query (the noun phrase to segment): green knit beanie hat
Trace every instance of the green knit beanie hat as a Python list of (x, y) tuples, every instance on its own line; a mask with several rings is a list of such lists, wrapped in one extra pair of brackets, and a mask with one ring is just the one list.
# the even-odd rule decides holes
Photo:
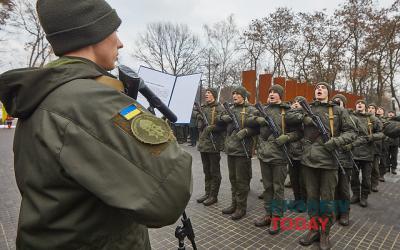
[(213, 88), (208, 88), (205, 90), (211, 92), (212, 96), (213, 94), (214, 99), (218, 99), (218, 93), (217, 89)]
[(314, 90), (316, 89), (318, 85), (323, 85), (327, 88), (328, 92), (328, 95), (329, 97), (332, 91), (332, 88), (331, 87), (328, 83), (324, 82), (320, 82), (316, 84)]
[(38, 0), (36, 6), (37, 11), (40, 22), (46, 34), (47, 39), (51, 45), (55, 54), (61, 56), (67, 53), (102, 41), (116, 30), (121, 25), (121, 20), (114, 9), (104, 0)]
[(233, 89), (235, 90), (232, 91), (232, 95), (235, 92), (239, 94), (244, 98), (248, 97), (249, 95), (249, 93), (243, 86), (239, 86)]
[(366, 101), (362, 99), (358, 99), (360, 100), (357, 100), (355, 104), (357, 105), (357, 104), (361, 102), (362, 104), (363, 102), (365, 106), (366, 105)]
[(280, 85), (274, 84), (276, 85), (272, 85), (269, 89), (268, 93), (269, 93), (273, 90), (279, 95), (282, 100), (284, 96), (284, 88)]
[(368, 107), (371, 106), (372, 106), (376, 109), (377, 109), (377, 105), (376, 104), (372, 102), (373, 103), (369, 103), (368, 106)]
[(305, 97), (303, 96), (297, 96), (294, 98), (294, 102), (307, 101)]
[(341, 100), (346, 106), (347, 102), (347, 99), (344, 95), (340, 94), (335, 94), (337, 95), (333, 96), (332, 100), (335, 100), (337, 98)]

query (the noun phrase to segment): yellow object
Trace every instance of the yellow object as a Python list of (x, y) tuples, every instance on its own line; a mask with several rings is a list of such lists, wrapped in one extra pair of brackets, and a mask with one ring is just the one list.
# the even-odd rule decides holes
[(2, 105), (2, 122), (4, 123), (7, 117), (7, 113), (5, 109), (4, 105)]
[(331, 106), (330, 105), (328, 109), (329, 113), (329, 120), (331, 133), (331, 137), (334, 137), (334, 122), (333, 107)]

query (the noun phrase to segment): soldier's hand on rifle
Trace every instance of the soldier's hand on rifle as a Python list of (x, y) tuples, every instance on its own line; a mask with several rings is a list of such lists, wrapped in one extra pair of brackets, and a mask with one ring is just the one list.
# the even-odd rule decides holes
[(204, 132), (205, 135), (209, 135), (215, 128), (215, 125), (208, 125), (210, 126), (205, 127)]
[(342, 150), (346, 152), (351, 151), (352, 147), (353, 148), (352, 144), (346, 144), (348, 145), (344, 145), (340, 148), (342, 148)]
[(289, 138), (289, 136), (285, 134), (280, 135), (277, 139), (276, 137), (275, 142), (278, 146), (281, 146), (288, 142)]
[(222, 115), (221, 118), (222, 121), (226, 123), (230, 123), (232, 120), (232, 118), (228, 115)]
[(326, 149), (330, 152), (336, 149), (336, 144), (333, 138), (330, 139), (326, 142), (324, 144), (325, 149)]
[(266, 124), (266, 121), (264, 117), (256, 117), (255, 121), (261, 126), (266, 126), (267, 122)]
[(199, 120), (203, 121), (203, 117), (199, 112), (196, 116), (197, 120)]
[(309, 126), (309, 125), (313, 125), (315, 126), (314, 122), (311, 117), (308, 116), (304, 116), (303, 121), (304, 125)]
[(247, 135), (247, 129), (241, 129), (240, 132), (239, 130), (235, 136), (238, 140), (243, 140)]

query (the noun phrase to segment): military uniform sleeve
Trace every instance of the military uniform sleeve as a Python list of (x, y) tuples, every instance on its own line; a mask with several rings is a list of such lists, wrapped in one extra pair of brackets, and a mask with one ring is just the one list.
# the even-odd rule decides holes
[(298, 141), (303, 138), (303, 133), (300, 129), (296, 129), (296, 130), (288, 132), (289, 133), (286, 133), (289, 137), (288, 143), (294, 142)]
[(340, 134), (339, 136), (334, 138), (335, 144), (339, 147), (352, 143), (357, 136), (355, 130), (356, 132), (356, 129), (353, 123), (350, 119), (350, 116), (347, 110), (342, 109), (341, 112), (341, 129)]
[(286, 124), (291, 125), (298, 126), (302, 124), (304, 116), (304, 111), (303, 113), (302, 109), (292, 109), (286, 112), (285, 120)]
[[(160, 227), (174, 223), (183, 212), (190, 198), (192, 190), (191, 156), (179, 147), (171, 131), (160, 125), (165, 121), (155, 118), (154, 122), (144, 121), (143, 117), (154, 117), (143, 109), (143, 113), (130, 120), (121, 116), (119, 110), (130, 105), (134, 104), (134, 100), (122, 94), (101, 86), (94, 86), (90, 81), (84, 84), (80, 84), (80, 91), (73, 94), (85, 104), (80, 104), (68, 111), (65, 115), (71, 115), (72, 118), (64, 130), (62, 147), (59, 154), (59, 160), (66, 173), (74, 181), (108, 205), (122, 209), (132, 214), (136, 221), (149, 227)], [(146, 130), (149, 136), (154, 132), (159, 137), (168, 138), (164, 141), (154, 140), (150, 143), (132, 132), (131, 126), (134, 121), (138, 123), (149, 124), (151, 131)], [(91, 97), (91, 102), (83, 101), (86, 95)]]
[(373, 136), (373, 141), (378, 141), (384, 139), (385, 137), (384, 133), (382, 132), (383, 128), (383, 124), (377, 117), (373, 116), (373, 133), (372, 138)]
[(386, 123), (384, 128), (383, 133), (387, 136), (391, 138), (395, 138), (400, 136), (400, 122), (396, 121), (390, 121)]

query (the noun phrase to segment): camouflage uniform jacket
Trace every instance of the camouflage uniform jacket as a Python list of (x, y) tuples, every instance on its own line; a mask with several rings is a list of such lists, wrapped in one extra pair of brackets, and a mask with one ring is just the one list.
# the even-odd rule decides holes
[(203, 118), (199, 112), (196, 112), (198, 123), (198, 127), (200, 131), (200, 135), (198, 145), (198, 149), (200, 152), (215, 153), (219, 152), (223, 150), (225, 130), (224, 126), (219, 123), (217, 125), (217, 120), (218, 116), (222, 113), (224, 108), (217, 102), (212, 102), (214, 103), (202, 105), (202, 111), (207, 118), (209, 125), (212, 126), (212, 134), (215, 141), (217, 151), (212, 144), (210, 137), (210, 134), (206, 134), (204, 128), (205, 130), (205, 121), (203, 121)]
[[(323, 124), (329, 133), (330, 138), (332, 133), (330, 126), (329, 107), (332, 107), (333, 117), (333, 136), (336, 148), (338, 148), (351, 142), (355, 137), (355, 128), (352, 122), (350, 121), (348, 112), (332, 103), (323, 103), (316, 101), (310, 104), (312, 110), (315, 115), (319, 116)], [(304, 152), (301, 161), (302, 165), (313, 168), (332, 169), (337, 169), (338, 167), (332, 156), (332, 153), (328, 151), (325, 147), (320, 134), (317, 128), (314, 124), (304, 124)], [(297, 123), (300, 127), (303, 120), (306, 115), (301, 110), (295, 110), (288, 112), (286, 119), (289, 125), (293, 125)]]
[[(260, 132), (257, 145), (257, 157), (262, 161), (267, 163), (276, 164), (286, 165), (287, 161), (283, 151), (281, 147), (276, 144), (274, 136), (273, 137), (272, 132), (267, 125), (260, 127)], [(285, 134), (289, 136), (289, 143), (296, 140), (300, 139), (298, 134), (296, 130), (288, 131), (286, 124), (286, 114), (290, 107), (287, 103), (282, 103), (280, 104), (270, 104), (263, 107), (267, 115), (272, 118), (278, 130), (280, 135)], [(249, 117), (248, 122), (247, 121), (248, 126), (257, 126), (255, 119), (257, 116)], [(258, 111), (256, 114), (260, 115)]]
[(391, 138), (395, 138), (400, 137), (400, 116), (395, 116), (397, 117), (393, 117), (390, 121), (387, 121), (384, 125), (384, 129), (383, 131), (385, 135)]
[(112, 80), (113, 76), (89, 60), (73, 57), (62, 57), (44, 68), (15, 69), (0, 75), (0, 98), (10, 114), (19, 118), (14, 140), (14, 162), (17, 184), (21, 194), (21, 204), (16, 243), (17, 249), (53, 250), (70, 249), (151, 249), (147, 227), (161, 227), (175, 223), (180, 216), (190, 199), (192, 186), (191, 169), (191, 156), (179, 147), (172, 133), (165, 122), (149, 113), (135, 100), (94, 78), (105, 76)]
[(378, 118), (368, 113), (355, 112), (354, 114), (357, 118), (359, 122), (357, 138), (355, 141), (351, 143), (353, 149), (352, 150), (355, 159), (358, 160), (369, 161), (373, 161), (374, 155), (376, 148), (375, 141), (382, 141), (385, 135), (381, 132), (381, 123)]
[[(247, 118), (253, 115), (257, 112), (256, 108), (246, 102), (243, 104), (235, 104), (230, 108), (238, 121), (240, 129), (245, 128), (247, 129), (247, 135), (244, 140), (247, 150), (249, 156), (251, 156), (251, 153), (254, 146), (254, 140), (253, 136), (257, 134), (257, 129), (253, 128), (246, 128), (247, 127)], [(225, 148), (225, 154), (233, 156), (246, 156), (244, 149), (241, 142), (236, 136), (237, 130), (234, 129), (233, 120), (227, 124), (225, 124), (226, 128)], [(224, 121), (221, 119), (222, 115), (227, 115), (227, 112), (224, 110), (219, 117), (217, 122), (224, 124)]]

